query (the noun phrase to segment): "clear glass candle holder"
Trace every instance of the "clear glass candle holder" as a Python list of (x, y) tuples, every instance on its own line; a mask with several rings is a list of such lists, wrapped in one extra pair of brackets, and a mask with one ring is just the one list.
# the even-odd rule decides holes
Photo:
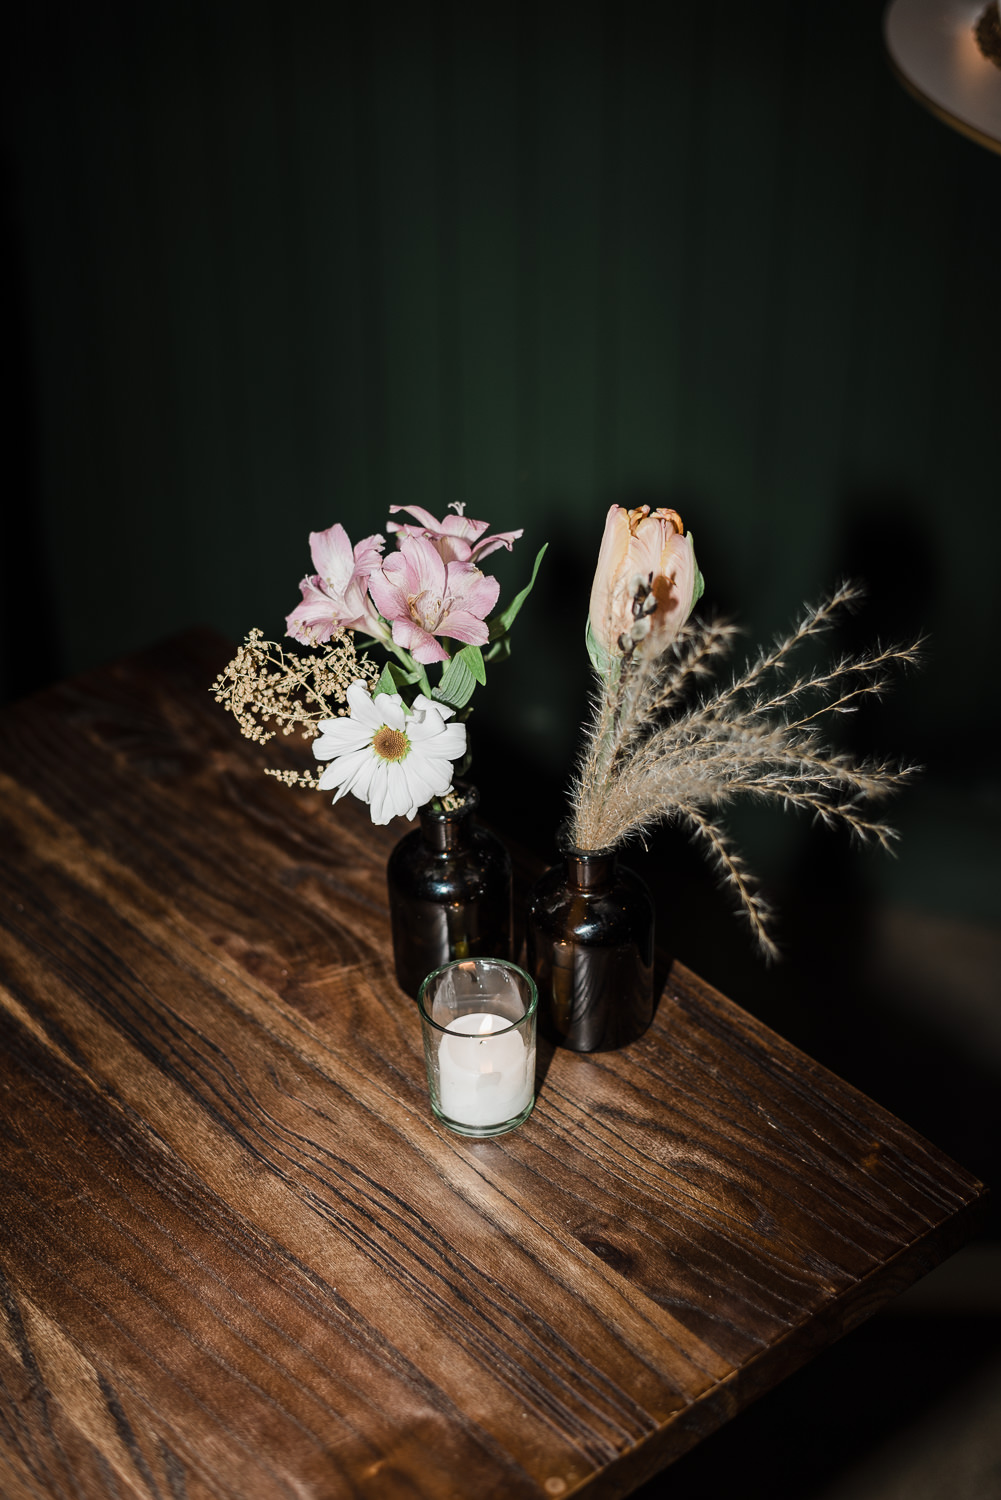
[(424, 980), (418, 995), (432, 1111), (445, 1126), (460, 1134), (480, 1138), (497, 1136), (523, 1123), (533, 1109), (535, 1090), (537, 992), (533, 978), (517, 966), (499, 958), (456, 960), (434, 971)]

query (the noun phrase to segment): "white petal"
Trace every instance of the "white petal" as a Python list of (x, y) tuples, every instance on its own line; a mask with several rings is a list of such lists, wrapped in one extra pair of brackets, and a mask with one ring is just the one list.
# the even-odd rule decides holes
[(422, 694), (418, 694), (414, 701), (413, 707), (417, 710), (423, 710), (432, 709), (444, 719), (452, 717), (455, 711), (452, 707), (438, 700), (433, 700)]
[(441, 733), (445, 727), (444, 718), (433, 704), (429, 704), (426, 708), (413, 716), (411, 722), (421, 738), (426, 738), (427, 736)]
[(408, 723), (408, 734), (412, 743), (427, 743), (445, 732), (446, 727), (443, 721), (436, 715), (426, 713), (419, 716), (412, 716)]
[(347, 718), (330, 722), (332, 727), (312, 743), (314, 757), (319, 760), (325, 760), (366, 747), (370, 744), (373, 732), (370, 728)]
[(426, 760), (411, 753), (403, 764), (410, 797), (410, 804), (413, 809), (407, 816), (414, 817), (416, 810), (427, 803), (434, 797), (441, 794), (440, 777), (430, 771)]
[(387, 799), (391, 805), (391, 816), (404, 816), (412, 819), (417, 809), (413, 802), (408, 783), (408, 779), (402, 763), (397, 762), (388, 764), (387, 789)]
[(405, 722), (405, 715), (400, 694), (381, 694), (375, 696), (372, 701), (374, 709), (379, 716), (379, 722), (380, 726), (384, 724), (393, 729), (403, 730)]
[(425, 737), (416, 730), (411, 733), (411, 739), (415, 748), (425, 755), (445, 756), (452, 760), (459, 760), (465, 754), (467, 746), (466, 728), (464, 724), (452, 724), (444, 727), (439, 734)]
[(435, 789), (433, 795), (441, 796), (450, 790), (454, 769), (453, 763), (445, 758), (429, 757), (423, 759), (422, 768), (426, 776), (434, 781)]
[(367, 803), (369, 801), (371, 784), (376, 768), (375, 757), (368, 757), (360, 764), (350, 781), (345, 783), (339, 796), (349, 791), (360, 800)]
[(346, 790), (350, 789), (351, 783), (360, 768), (371, 761), (373, 757), (367, 746), (340, 756), (322, 773), (319, 779), (319, 789), (328, 790), (333, 787), (344, 785)]
[(389, 797), (389, 777), (390, 763), (380, 760), (374, 769), (369, 791), (369, 800), (371, 819), (374, 824), (383, 825), (389, 822), (394, 813)]
[(357, 680), (348, 687), (346, 695), (352, 718), (374, 730), (379, 728), (383, 721), (374, 707), (371, 696), (363, 681)]

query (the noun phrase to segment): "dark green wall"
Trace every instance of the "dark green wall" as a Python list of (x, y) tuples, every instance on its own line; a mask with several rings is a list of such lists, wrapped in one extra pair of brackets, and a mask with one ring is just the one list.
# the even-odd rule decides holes
[[(867, 874), (895, 898), (987, 918), (1000, 914), (995, 849), (1001, 818), (993, 648), (998, 635), (1001, 161), (934, 122), (894, 84), (882, 55), (879, 4), (403, 4), (92, 4), (32, 6), (7, 57), (9, 361), (21, 387), (9, 447), (18, 480), (5, 535), (8, 684), (83, 667), (201, 619), (238, 636), (254, 622), (277, 632), (307, 565), (306, 533), (341, 518), (353, 533), (379, 529), (389, 503), (468, 504), (471, 513), (527, 534), (504, 579), (515, 588), (543, 538), (554, 544), (510, 667), (496, 672), (474, 720), (482, 742), (512, 748), (547, 787), (567, 769), (587, 686), (580, 632), (602, 515), (610, 500), (673, 502), (695, 533), (712, 603), (769, 632), (846, 570), (867, 579), (873, 601), (858, 638), (930, 630), (929, 665), (870, 726), (877, 742), (927, 761), (927, 781), (900, 803), (905, 858)], [(766, 864), (801, 836), (771, 822), (747, 833)], [(34, 669), (19, 655), (34, 637)]]

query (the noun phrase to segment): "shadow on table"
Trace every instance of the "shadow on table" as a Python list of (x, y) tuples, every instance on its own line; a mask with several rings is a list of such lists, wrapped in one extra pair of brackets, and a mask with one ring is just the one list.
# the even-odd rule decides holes
[[(947, 1489), (931, 1474), (936, 1466), (926, 1462), (924, 1482), (905, 1476), (906, 1458), (869, 1470), (874, 1456), (920, 1444), (926, 1455), (934, 1450), (939, 1426), (944, 1449), (956, 1434), (956, 1396), (975, 1404), (979, 1378), (994, 1391), (1001, 1348), (1001, 1316), (897, 1316), (886, 1312), (859, 1328), (718, 1431), (634, 1494), (636, 1500), (713, 1500), (738, 1491), (742, 1500), (874, 1500), (883, 1494), (896, 1500), (908, 1491), (912, 1500), (982, 1500), (977, 1489), (964, 1488), (955, 1471)], [(996, 1463), (1001, 1446), (995, 1438), (986, 1466)], [(992, 1424), (994, 1433), (1001, 1433), (1001, 1422)]]

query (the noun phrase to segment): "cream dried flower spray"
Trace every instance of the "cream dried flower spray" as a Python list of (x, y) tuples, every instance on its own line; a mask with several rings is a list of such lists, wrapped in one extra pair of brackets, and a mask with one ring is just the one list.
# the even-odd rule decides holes
[(704, 689), (733, 648), (737, 630), (730, 624), (688, 618), (702, 587), (691, 541), (675, 512), (625, 511), (614, 505), (609, 513), (591, 600), (587, 642), (599, 682), (572, 793), (571, 839), (581, 849), (612, 848), (664, 821), (683, 823), (712, 856), (726, 885), (734, 892), (762, 951), (772, 957), (778, 952), (770, 931), (771, 912), (717, 817), (739, 795), (806, 811), (827, 826), (843, 826), (859, 839), (890, 848), (896, 831), (872, 814), (870, 805), (905, 784), (915, 768), (896, 761), (860, 757), (825, 743), (825, 721), (884, 691), (893, 668), (916, 663), (919, 643), (842, 657), (829, 667), (797, 672), (793, 659), (800, 646), (829, 629), (839, 613), (857, 601), (861, 591), (847, 584), (804, 614), (796, 627), (720, 688)]

